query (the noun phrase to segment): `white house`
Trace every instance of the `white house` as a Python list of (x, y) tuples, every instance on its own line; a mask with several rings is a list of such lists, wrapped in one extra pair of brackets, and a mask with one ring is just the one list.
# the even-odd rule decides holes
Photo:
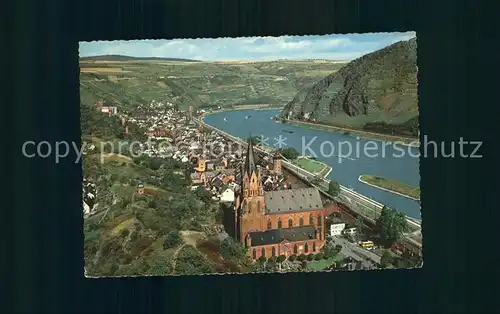
[(356, 228), (348, 228), (343, 230), (343, 234), (352, 235), (354, 235), (356, 232)]
[(345, 228), (345, 223), (333, 223), (330, 227), (330, 235), (333, 236), (337, 236), (341, 235), (343, 231)]
[(226, 190), (221, 193), (220, 200), (222, 202), (234, 202), (235, 200), (235, 194), (233, 189), (229, 188), (226, 189)]

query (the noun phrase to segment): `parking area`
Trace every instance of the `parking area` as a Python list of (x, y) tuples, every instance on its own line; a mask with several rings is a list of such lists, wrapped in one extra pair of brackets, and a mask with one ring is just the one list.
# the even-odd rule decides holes
[(380, 264), (380, 256), (370, 251), (365, 249), (354, 243), (349, 242), (348, 240), (342, 237), (336, 236), (332, 238), (332, 242), (336, 245), (341, 245), (342, 247), (341, 254), (347, 257), (351, 257), (353, 260), (357, 261), (370, 262), (374, 264)]

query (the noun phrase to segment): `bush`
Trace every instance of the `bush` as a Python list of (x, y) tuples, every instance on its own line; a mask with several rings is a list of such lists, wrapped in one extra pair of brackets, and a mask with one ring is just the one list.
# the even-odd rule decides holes
[(323, 254), (323, 257), (322, 255), (323, 259), (329, 259), (330, 257), (334, 257), (332, 256), (328, 256), (327, 254)]
[(138, 236), (138, 232), (136, 231), (132, 232), (132, 233), (130, 237), (130, 240), (133, 241), (137, 240)]
[(163, 236), (167, 234), (170, 229), (169, 227), (162, 227), (158, 230), (157, 234), (160, 236)]
[(151, 239), (147, 238), (139, 238), (138, 240), (132, 243), (131, 252), (131, 253), (133, 256), (137, 256), (139, 255), (152, 244), (153, 241)]
[(148, 208), (157, 208), (157, 203), (156, 198), (154, 198), (148, 202)]
[(306, 255), (304, 254), (300, 254), (297, 259), (302, 262), (303, 261), (306, 259)]
[(315, 259), (318, 261), (322, 259), (323, 259), (324, 255), (321, 253), (319, 253), (315, 255)]
[(131, 232), (127, 229), (123, 229), (121, 232), (121, 236), (123, 237), (127, 237), (129, 234)]
[(294, 254), (290, 256), (289, 255), (288, 259), (291, 263), (292, 262), (296, 260), (297, 259), (297, 255)]
[(178, 230), (175, 230), (168, 232), (167, 235), (166, 234), (165, 239), (163, 246), (164, 250), (165, 249), (176, 247), (182, 243), (182, 237), (179, 231)]
[(258, 260), (258, 261), (262, 263), (266, 261), (266, 258), (264, 256), (260, 256)]
[(307, 255), (307, 259), (308, 261), (312, 261), (314, 259), (314, 255), (315, 254), (311, 253)]
[(342, 249), (342, 245), (336, 245), (335, 248), (336, 251), (340, 252)]

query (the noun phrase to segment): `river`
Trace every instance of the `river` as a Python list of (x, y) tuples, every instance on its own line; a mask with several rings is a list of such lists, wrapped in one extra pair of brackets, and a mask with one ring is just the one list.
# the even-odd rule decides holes
[[(418, 148), (399, 145), (383, 145), (382, 141), (360, 139), (354, 136), (305, 128), (286, 124), (275, 123), (271, 118), (279, 113), (279, 110), (236, 110), (207, 115), (204, 119), (206, 123), (237, 137), (246, 138), (250, 135), (255, 136), (262, 136), (270, 139), (267, 143), (271, 146), (278, 147), (276, 139), (282, 136), (282, 148), (293, 147), (301, 154), (308, 155), (316, 155), (318, 159), (334, 168), (327, 177), (372, 199), (403, 212), (412, 218), (421, 219), (420, 210), (420, 204), (416, 201), (385, 191), (375, 188), (359, 182), (358, 177), (363, 174), (377, 175), (416, 186), (420, 184)], [(283, 130), (294, 132), (292, 133), (284, 132)]]

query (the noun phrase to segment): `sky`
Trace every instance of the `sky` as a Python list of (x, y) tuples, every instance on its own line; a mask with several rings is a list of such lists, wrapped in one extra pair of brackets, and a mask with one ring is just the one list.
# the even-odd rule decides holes
[(138, 57), (155, 57), (191, 59), (203, 61), (250, 61), (287, 59), (291, 60), (310, 59), (323, 59), (345, 61), (353, 60), (365, 54), (378, 50), (396, 42), (416, 37), (415, 32), (406, 32), (402, 33), (378, 33), (356, 34), (345, 34), (313, 36), (252, 37), (205, 39), (144, 40), (120, 41), (104, 41), (80, 42), (80, 57), (102, 55), (120, 55)]

